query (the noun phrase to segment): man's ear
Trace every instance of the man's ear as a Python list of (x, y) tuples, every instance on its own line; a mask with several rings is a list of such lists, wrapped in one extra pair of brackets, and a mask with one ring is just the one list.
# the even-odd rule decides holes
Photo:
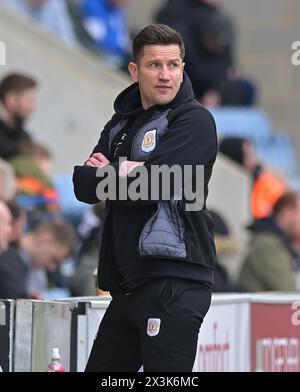
[(16, 94), (13, 92), (8, 92), (5, 97), (4, 107), (8, 110), (10, 110), (14, 108), (16, 104), (17, 98)]
[(138, 75), (137, 64), (133, 62), (131, 62), (128, 64), (128, 68), (131, 78), (134, 82), (138, 82)]

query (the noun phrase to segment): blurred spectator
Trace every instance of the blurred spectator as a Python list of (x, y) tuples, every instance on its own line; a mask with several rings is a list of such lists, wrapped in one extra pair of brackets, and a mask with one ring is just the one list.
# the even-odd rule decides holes
[(103, 217), (105, 203), (102, 201), (93, 206), (92, 215), (90, 213), (86, 215), (88, 221), (81, 223), (81, 232), (84, 232), (84, 239), (79, 253), (78, 262), (73, 276), (71, 280), (71, 285), (70, 287), (72, 296), (91, 296), (96, 294), (96, 286), (93, 274), (98, 265), (100, 240), (101, 234), (101, 224)]
[(38, 209), (50, 212), (57, 212), (59, 209), (58, 193), (51, 179), (52, 171), (52, 156), (48, 148), (41, 144), (36, 143), (32, 143), (24, 153), (13, 158), (10, 162), (15, 171), (17, 179), (17, 195), (18, 201), (21, 206), (30, 210)]
[(156, 18), (158, 22), (166, 24), (174, 28), (182, 34), (186, 47), (185, 68), (192, 82), (194, 91), (197, 99), (207, 106), (229, 105), (234, 106), (242, 105), (244, 106), (253, 105), (255, 100), (255, 89), (252, 83), (241, 78), (236, 68), (234, 56), (235, 40), (233, 24), (231, 18), (220, 8), (218, 0), (168, 0), (167, 4), (161, 9)]
[(125, 9), (129, 1), (130, 0), (82, 0), (80, 4), (82, 15), (82, 22), (85, 29), (96, 43), (105, 57), (105, 59), (111, 67), (120, 68), (126, 63), (126, 66), (130, 56), (130, 42)]
[(1, 166), (0, 168), (0, 200), (1, 200), (5, 199), (4, 195), (5, 191), (5, 173)]
[(278, 199), (288, 188), (287, 182), (276, 173), (263, 167), (262, 163), (259, 161), (252, 143), (248, 139), (237, 137), (227, 137), (222, 139), (219, 146), (219, 151), (236, 163), (240, 165), (251, 174), (253, 182), (252, 181), (251, 198), (251, 211), (252, 215), (255, 219), (266, 217), (270, 214), (274, 205)]
[[(12, 217), (10, 211), (8, 207), (4, 202), (0, 200), (0, 256), (7, 249), (12, 229)], [(1, 299), (1, 294), (0, 297)]]
[(26, 212), (19, 206), (15, 200), (11, 200), (7, 202), (7, 205), (10, 211), (12, 218), (12, 227), (11, 234), (9, 240), (9, 245), (15, 247), (15, 248), (19, 248), (21, 241), (21, 239), (25, 231), (26, 223)]
[(6, 201), (11, 199), (15, 196), (16, 186), (14, 171), (10, 164), (0, 158), (0, 200), (2, 200)]
[(72, 22), (73, 28), (77, 39), (80, 44), (86, 49), (101, 57), (102, 55), (101, 51), (98, 46), (95, 40), (91, 36), (88, 32), (83, 25), (83, 15), (80, 4), (81, 4), (82, 0), (65, 0), (69, 15)]
[(24, 235), (21, 240), (19, 248), (11, 247), (0, 255), (0, 298), (42, 298), (43, 292), (47, 287), (46, 271), (53, 271), (73, 252), (76, 238), (73, 228), (68, 224), (62, 221), (51, 221), (41, 225), (34, 230)]
[(31, 143), (32, 139), (30, 135), (24, 130), (24, 125), (35, 109), (37, 105), (36, 93), (37, 83), (33, 78), (20, 74), (9, 74), (1, 80), (0, 85), (0, 157), (6, 160), (11, 158), (23, 152), (26, 147)]
[(293, 246), (295, 239), (300, 238), (300, 195), (293, 192), (283, 194), (274, 206), (273, 213), (270, 217), (257, 220), (247, 228), (252, 232), (252, 239), (249, 245), (248, 252), (241, 270), (237, 284), (239, 290), (251, 292), (264, 291), (294, 291), (297, 289), (296, 285), (297, 269), (299, 269), (299, 255)]
[(44, 28), (50, 32), (58, 36), (67, 44), (72, 45), (76, 45), (76, 39), (68, 12), (64, 0), (0, 0), (0, 3), (2, 3), (25, 15), (34, 19)]
[(233, 291), (233, 286), (229, 278), (226, 267), (227, 257), (229, 257), (237, 252), (237, 245), (232, 237), (230, 232), (229, 227), (224, 218), (218, 213), (216, 211), (210, 210), (209, 212), (214, 222), (215, 243), (216, 247), (217, 259), (217, 263), (214, 275), (214, 292), (228, 292)]

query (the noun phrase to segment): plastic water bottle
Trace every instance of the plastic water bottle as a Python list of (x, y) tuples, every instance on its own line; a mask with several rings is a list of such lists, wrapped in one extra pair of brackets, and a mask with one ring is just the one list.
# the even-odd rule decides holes
[(65, 370), (63, 365), (60, 361), (60, 357), (59, 350), (58, 348), (53, 348), (52, 350), (52, 354), (51, 361), (48, 366), (46, 372), (64, 372)]

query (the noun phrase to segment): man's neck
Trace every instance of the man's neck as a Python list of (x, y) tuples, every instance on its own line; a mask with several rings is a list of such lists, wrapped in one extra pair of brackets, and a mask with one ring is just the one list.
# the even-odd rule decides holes
[(0, 118), (5, 124), (11, 128), (14, 128), (16, 125), (14, 121), (14, 120), (13, 116), (11, 116), (4, 106), (0, 102)]

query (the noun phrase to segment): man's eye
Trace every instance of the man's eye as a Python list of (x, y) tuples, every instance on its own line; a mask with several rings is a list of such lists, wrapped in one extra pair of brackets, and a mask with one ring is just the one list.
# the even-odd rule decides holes
[(159, 64), (157, 63), (156, 63), (149, 64), (151, 65), (149, 66), (154, 68), (159, 66)]
[(178, 63), (171, 63), (170, 67), (171, 65), (171, 69), (172, 68), (178, 67)]

